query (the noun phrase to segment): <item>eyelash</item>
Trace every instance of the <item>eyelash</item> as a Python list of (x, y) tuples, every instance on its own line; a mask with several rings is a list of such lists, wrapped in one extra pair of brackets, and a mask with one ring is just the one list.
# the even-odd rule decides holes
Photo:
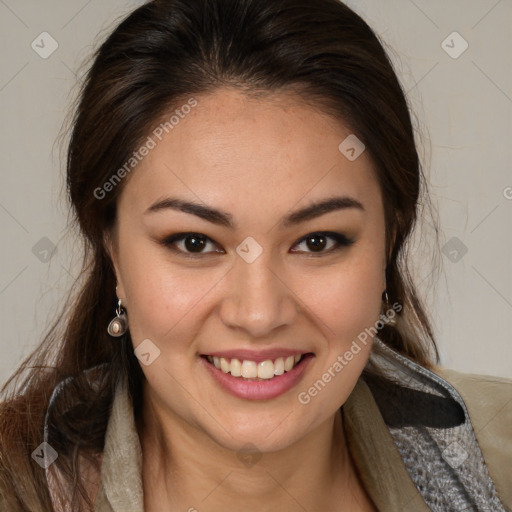
[[(313, 232), (306, 235), (293, 245), (298, 245), (306, 241), (308, 238), (319, 235), (324, 237), (333, 239), (338, 245), (333, 248), (316, 253), (314, 252), (309, 252), (310, 257), (318, 257), (330, 254), (352, 245), (356, 240), (349, 238), (345, 235), (341, 233), (328, 231), (322, 232)], [(189, 237), (197, 237), (209, 242), (214, 242), (210, 238), (199, 233), (189, 232), (187, 233), (178, 233), (167, 237), (160, 243), (172, 251), (186, 258), (196, 259), (205, 255), (206, 254), (214, 254), (219, 252), (187, 253), (172, 246), (177, 242), (179, 242)]]

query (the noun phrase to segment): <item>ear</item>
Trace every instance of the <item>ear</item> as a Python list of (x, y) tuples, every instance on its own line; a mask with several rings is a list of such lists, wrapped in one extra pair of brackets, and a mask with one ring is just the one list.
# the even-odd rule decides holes
[(103, 238), (103, 242), (105, 250), (110, 258), (114, 269), (117, 285), (116, 289), (117, 297), (125, 303), (126, 301), (126, 296), (119, 264), (119, 247), (118, 242), (117, 231), (114, 227), (113, 229), (106, 231)]

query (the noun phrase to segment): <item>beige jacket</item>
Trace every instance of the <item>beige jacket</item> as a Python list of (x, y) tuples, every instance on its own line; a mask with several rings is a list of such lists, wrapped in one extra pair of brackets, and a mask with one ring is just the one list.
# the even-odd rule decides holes
[[(382, 347), (384, 355), (371, 356), (401, 386), (390, 390), (376, 381), (366, 381), (363, 374), (342, 408), (349, 447), (368, 493), (380, 512), (475, 511), (512, 512), (512, 380), (464, 373), (438, 367), (433, 373), (378, 343)], [(132, 404), (125, 383), (119, 381), (107, 429), (101, 474), (101, 483), (96, 502), (96, 512), (143, 512), (143, 497), (141, 475), (142, 454), (134, 420)]]

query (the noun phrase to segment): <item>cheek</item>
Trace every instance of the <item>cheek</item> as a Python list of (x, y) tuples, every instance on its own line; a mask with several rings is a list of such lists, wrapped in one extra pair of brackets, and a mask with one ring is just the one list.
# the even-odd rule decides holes
[(321, 279), (302, 280), (303, 297), (307, 298), (305, 303), (314, 316), (315, 325), (322, 331), (324, 342), (323, 350), (318, 353), (313, 379), (305, 383), (299, 391), (298, 399), (301, 404), (309, 404), (315, 414), (321, 415), (329, 411), (333, 413), (343, 404), (351, 392), (367, 361), (372, 347), (373, 329), (381, 313), (382, 271), (381, 266), (372, 258), (365, 259), (361, 256), (349, 264), (341, 265)]
[(173, 331), (183, 326), (183, 318), (194, 314), (194, 308), (207, 293), (211, 285), (210, 281), (200, 269), (180, 269), (167, 259), (164, 251), (147, 243), (131, 244), (128, 241), (124, 255), (122, 270), (125, 291), (127, 298), (127, 308), (132, 339), (136, 345), (139, 340), (147, 338), (155, 340), (162, 340), (168, 335), (174, 338)]
[(349, 342), (368, 326), (374, 324), (378, 318), (381, 311), (382, 277), (382, 269), (375, 259), (356, 256), (345, 264), (326, 269), (319, 273), (314, 273), (308, 278), (302, 278), (298, 287), (300, 299), (314, 315), (321, 320), (320, 325), (324, 326), (326, 339), (342, 339), (344, 343)]

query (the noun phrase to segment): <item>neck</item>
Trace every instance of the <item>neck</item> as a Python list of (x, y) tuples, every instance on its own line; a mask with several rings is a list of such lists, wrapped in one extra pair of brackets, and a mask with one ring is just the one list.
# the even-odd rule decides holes
[(348, 451), (341, 412), (337, 410), (335, 414), (299, 441), (281, 450), (245, 458), (213, 441), (205, 432), (175, 416), (168, 416), (154, 407), (145, 392), (142, 415), (137, 424), (143, 455), (142, 476), (146, 511), (161, 510), (163, 503), (166, 510), (230, 510), (239, 502), (247, 512), (266, 510), (373, 510), (373, 508), (361, 508), (363, 491)]

